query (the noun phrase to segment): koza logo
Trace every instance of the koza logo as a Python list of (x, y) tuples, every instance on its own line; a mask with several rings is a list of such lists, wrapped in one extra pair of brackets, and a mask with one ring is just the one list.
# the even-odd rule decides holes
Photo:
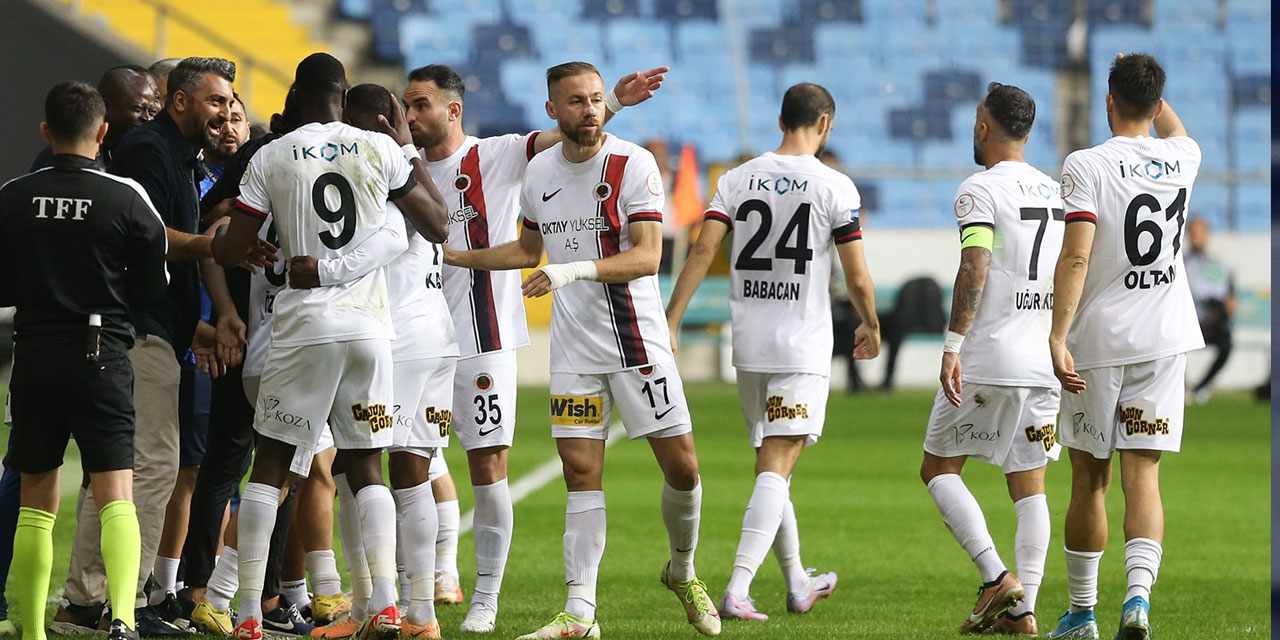
[(387, 414), (385, 404), (372, 404), (366, 407), (358, 403), (351, 406), (354, 420), (357, 422), (365, 422), (369, 424), (371, 433), (377, 433), (385, 429), (392, 428), (394, 424), (394, 420), (393, 416)]
[(601, 396), (574, 396), (552, 395), (550, 399), (551, 421), (553, 425), (564, 426), (600, 426), (603, 422), (603, 401)]
[(280, 399), (276, 397), (265, 397), (262, 401), (264, 418), (299, 428), (311, 430), (311, 423), (306, 417), (284, 411), (279, 409)]
[(1106, 442), (1106, 435), (1091, 423), (1087, 421), (1084, 412), (1078, 412), (1072, 415), (1073, 429), (1073, 435), (1079, 436), (1082, 432), (1101, 442)]
[(990, 442), (994, 442), (999, 439), (1000, 435), (999, 430), (992, 432), (986, 432), (974, 431), (974, 424), (966, 424), (958, 426), (952, 425), (957, 445), (963, 444), (967, 440), (971, 441)]

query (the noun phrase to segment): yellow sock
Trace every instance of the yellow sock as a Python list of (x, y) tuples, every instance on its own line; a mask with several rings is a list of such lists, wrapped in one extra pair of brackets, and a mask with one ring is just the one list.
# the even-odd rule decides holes
[(55, 514), (29, 507), (20, 507), (14, 539), (14, 551), (11, 575), (17, 586), (17, 593), (24, 640), (45, 640), (44, 620), (53, 556), (53, 539), (52, 532), (55, 520)]
[(101, 550), (107, 581), (107, 589), (113, 617), (122, 621), (131, 629), (135, 629), (134, 607), (140, 560), (140, 532), (135, 505), (130, 501), (118, 500), (104, 505), (99, 513), (101, 525)]

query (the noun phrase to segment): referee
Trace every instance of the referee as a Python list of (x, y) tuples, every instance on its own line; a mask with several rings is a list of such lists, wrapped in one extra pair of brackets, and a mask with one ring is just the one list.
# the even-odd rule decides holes
[(108, 128), (104, 121), (105, 105), (99, 93), (86, 83), (68, 82), (55, 86), (47, 95), (41, 132), (54, 148), (51, 166), (0, 186), (0, 306), (15, 306), (15, 350), (11, 386), (11, 406), (14, 428), (10, 461), (21, 473), (21, 505), (15, 537), (13, 567), (24, 640), (45, 640), (44, 613), (53, 556), (52, 531), (59, 500), (58, 472), (70, 437), (79, 444), (82, 465), (100, 509), (101, 550), (108, 581), (108, 593), (115, 616), (108, 631), (111, 640), (136, 639), (133, 603), (139, 567), (140, 533), (132, 492), (134, 415), (133, 376), (128, 351), (134, 339), (130, 308), (150, 305), (164, 294), (168, 279), (164, 261), (167, 248), (165, 227), (144, 191), (136, 182), (97, 171), (94, 160)]

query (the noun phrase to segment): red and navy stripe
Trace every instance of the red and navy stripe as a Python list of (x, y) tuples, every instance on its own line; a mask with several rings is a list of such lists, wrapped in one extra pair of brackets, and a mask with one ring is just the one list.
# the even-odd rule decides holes
[(523, 227), (532, 230), (537, 231), (539, 228), (536, 222), (531, 220), (526, 217), (522, 217), (521, 220)]
[(1095, 224), (1097, 223), (1097, 217), (1095, 213), (1084, 211), (1079, 211), (1066, 214), (1065, 219), (1065, 223), (1080, 222), (1087, 222)]
[(836, 228), (832, 231), (835, 244), (842, 244), (862, 239), (862, 231), (858, 219), (854, 218), (851, 222)]
[(263, 212), (237, 199), (235, 202), (235, 208), (245, 213), (264, 220), (268, 215), (266, 212)]
[(704, 220), (714, 220), (722, 223), (729, 227), (733, 226), (732, 220), (729, 216), (722, 212), (713, 210), (707, 210), (704, 214)]
[(639, 222), (648, 221), (661, 223), (663, 220), (662, 213), (655, 211), (639, 211), (628, 215), (628, 222)]
[(536, 154), (536, 141), (541, 132), (542, 131), (533, 131), (527, 136), (526, 145), (526, 161), (531, 160)]
[[(604, 283), (614, 333), (623, 367), (628, 368), (649, 364), (639, 326), (633, 299), (627, 283)], [(598, 205), (598, 214), (606, 220), (605, 229), (601, 230), (598, 237), (601, 259), (621, 253), (622, 218), (620, 214), (618, 202), (621, 191), (621, 184), (628, 156), (612, 154), (605, 159), (602, 180), (610, 186), (610, 195)]]
[[(492, 284), (491, 272), (482, 270), (471, 270), (471, 302), (473, 325), (479, 352), (486, 353), (502, 349), (498, 318)], [(464, 207), (471, 206), (477, 214), (466, 222), (468, 249), (489, 248), (490, 239), (487, 213), (479, 162), (479, 145), (474, 145), (460, 163), (459, 173), (469, 177), (469, 185), (461, 195)]]

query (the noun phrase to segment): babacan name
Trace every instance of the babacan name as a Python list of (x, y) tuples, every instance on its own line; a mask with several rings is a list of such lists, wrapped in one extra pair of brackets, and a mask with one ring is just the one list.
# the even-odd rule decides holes
[(757, 280), (743, 279), (743, 298), (753, 298), (765, 300), (796, 301), (800, 300), (800, 284), (796, 282), (776, 282)]

